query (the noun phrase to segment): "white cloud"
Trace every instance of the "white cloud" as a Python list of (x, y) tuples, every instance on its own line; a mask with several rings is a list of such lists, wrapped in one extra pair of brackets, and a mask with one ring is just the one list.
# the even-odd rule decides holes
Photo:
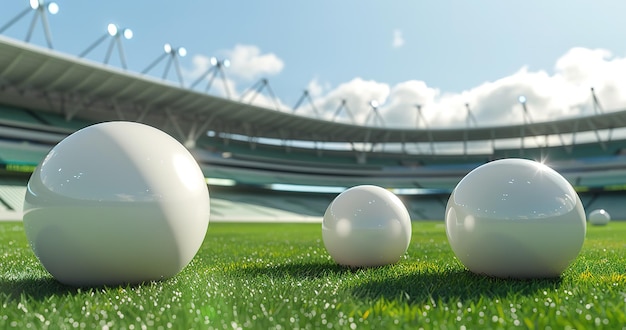
[(279, 104), (279, 108), (283, 110), (287, 107), (278, 100), (272, 100), (272, 96), (252, 91), (246, 92), (239, 86), (243, 84), (250, 85), (253, 79), (263, 79), (268, 76), (280, 73), (284, 67), (284, 63), (279, 57), (272, 53), (263, 54), (257, 46), (236, 44), (233, 49), (219, 51), (223, 55), (220, 60), (228, 60), (230, 64), (228, 68), (224, 68), (224, 77), (211, 63), (211, 57), (200, 55), (192, 56), (192, 68), (183, 71), (185, 78), (194, 89), (205, 91), (209, 85), (208, 93), (239, 100), (243, 93), (247, 93), (245, 99), (257, 105), (272, 108), (276, 108), (275, 104)]
[[(359, 124), (364, 124), (372, 109), (369, 105), (370, 101), (375, 101), (381, 104), (385, 103), (390, 93), (389, 86), (386, 84), (360, 78), (356, 78), (346, 83), (342, 84), (335, 89), (327, 93), (318, 103), (323, 111), (322, 117), (326, 119), (332, 120), (333, 118), (347, 122)], [(341, 106), (345, 100), (345, 107)]]
[(185, 76), (189, 78), (198, 78), (208, 70), (211, 66), (209, 57), (202, 55), (194, 55), (191, 60), (193, 65), (191, 70), (185, 70)]
[(330, 88), (330, 86), (328, 83), (324, 84), (320, 83), (316, 77), (315, 79), (311, 80), (307, 86), (306, 89), (312, 97), (316, 97), (321, 96), (324, 92)]
[(245, 45), (237, 44), (233, 49), (224, 51), (225, 56), (230, 60), (231, 65), (228, 70), (229, 74), (234, 76), (240, 79), (249, 81), (263, 77), (266, 78), (271, 75), (275, 75), (281, 72), (284, 67), (284, 63), (277, 55), (270, 53), (262, 54), (260, 49), (258, 47), (251, 45)]
[(405, 40), (404, 40), (402, 31), (399, 29), (395, 29), (393, 32), (392, 47), (394, 48), (398, 48), (402, 47), (405, 43)]
[[(518, 123), (524, 120), (523, 106), (517, 101), (520, 95), (527, 97), (527, 108), (532, 122), (592, 113), (593, 107), (590, 89), (593, 85), (596, 94), (605, 110), (614, 110), (626, 107), (626, 78), (626, 58), (614, 57), (609, 51), (598, 49), (573, 48), (556, 61), (554, 73), (541, 70), (529, 71), (525, 66), (515, 73), (492, 82), (487, 82), (459, 93), (443, 93), (438, 89), (428, 86), (425, 82), (416, 80), (403, 82), (392, 86), (388, 84), (356, 78), (333, 89), (317, 97), (316, 102), (324, 117), (331, 120), (342, 99), (346, 99), (346, 104), (358, 123), (362, 124), (371, 110), (367, 103), (371, 100), (377, 100), (381, 105), (379, 109), (388, 127), (413, 127), (417, 125), (417, 104), (421, 105), (423, 115), (430, 127), (466, 126), (467, 114), (466, 102), (479, 125), (497, 125)], [(344, 115), (339, 120), (349, 121)]]
[(292, 108), (284, 104), (274, 93), (269, 82), (268, 81), (266, 86), (260, 83), (254, 85), (250, 87), (239, 96), (239, 100), (244, 103), (252, 104), (258, 106), (280, 111), (284, 111), (291, 112)]
[[(391, 88), (389, 102), (381, 109), (388, 125), (403, 126), (411, 125), (414, 123), (420, 127), (424, 127), (420, 117), (418, 123), (418, 105), (424, 109), (434, 105), (438, 96), (440, 95), (440, 91), (434, 88), (428, 87), (424, 81), (412, 80), (397, 84)], [(428, 123), (432, 122), (432, 116), (435, 112), (428, 113), (424, 111), (422, 112)], [(430, 114), (430, 116), (425, 115)]]
[(320, 112), (318, 109), (321, 105), (319, 100), (323, 97), (323, 95), (326, 91), (330, 90), (330, 86), (328, 83), (324, 83), (320, 82), (317, 78), (313, 78), (307, 85), (305, 90), (308, 92), (308, 97), (305, 98), (305, 94), (301, 94), (298, 99), (299, 104), (293, 104), (298, 107), (294, 110), (299, 114), (316, 118), (320, 118)]
[(209, 93), (223, 97), (237, 99), (239, 95), (235, 81), (229, 78), (226, 73), (223, 77), (221, 74), (211, 63), (211, 58), (203, 55), (194, 55), (192, 58), (192, 69), (182, 69), (187, 85), (198, 91), (205, 91)]
[(593, 76), (607, 76), (606, 67), (605, 62), (610, 59), (612, 55), (609, 51), (602, 49), (593, 49), (595, 50), (577, 47), (571, 49), (563, 56), (557, 60), (555, 67), (558, 72), (567, 80), (574, 84), (586, 83), (596, 77)]
[[(316, 78), (311, 80), (306, 87), (314, 103), (315, 110), (308, 100), (298, 107), (297, 114), (363, 125), (372, 111), (369, 101), (376, 100), (380, 105), (378, 109), (388, 127), (423, 127), (424, 122), (418, 122), (417, 105), (421, 106), (423, 116), (429, 127), (466, 126), (467, 104), (479, 125), (499, 125), (523, 122), (523, 109), (517, 100), (521, 94), (527, 98), (528, 113), (533, 121), (538, 121), (592, 113), (593, 107), (590, 88), (594, 87), (596, 95), (605, 110), (614, 110), (626, 107), (626, 65), (626, 57), (616, 57), (606, 50), (600, 49), (573, 48), (556, 60), (553, 72), (541, 70), (533, 71), (523, 67), (513, 74), (494, 81), (484, 83), (459, 93), (446, 93), (419, 80), (411, 80), (392, 85), (358, 77), (334, 87)], [(283, 61), (272, 53), (262, 54), (258, 47), (238, 45), (231, 50), (222, 52), (230, 55), (232, 65), (226, 71), (226, 82), (218, 75), (212, 83), (210, 92), (225, 97), (227, 87), (232, 99), (239, 100), (243, 93), (247, 93), (243, 101), (247, 103), (252, 99), (254, 104), (274, 109), (278, 106), (281, 111), (292, 111), (292, 107), (282, 103), (280, 98), (273, 100), (267, 90), (246, 92), (240, 85), (251, 86), (250, 80), (278, 73), (283, 69)], [(211, 67), (209, 57), (197, 55), (192, 58), (193, 68), (185, 71), (186, 81), (195, 81)], [(196, 90), (205, 90), (209, 77), (197, 84)], [(340, 106), (345, 100), (345, 107)]]

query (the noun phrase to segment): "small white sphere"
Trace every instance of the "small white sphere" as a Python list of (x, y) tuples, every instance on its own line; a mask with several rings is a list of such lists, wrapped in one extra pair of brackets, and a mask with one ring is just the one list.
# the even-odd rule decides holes
[(606, 225), (610, 222), (611, 218), (609, 213), (603, 209), (597, 209), (589, 213), (588, 220), (590, 224), (595, 225)]
[(541, 278), (558, 277), (578, 255), (582, 247), (586, 232), (585, 212), (578, 195), (568, 181), (555, 171), (547, 166), (538, 162), (522, 159), (504, 159), (491, 162), (478, 167), (466, 175), (458, 184), (452, 193), (447, 204), (445, 219), (447, 236), (452, 249), (459, 260), (472, 272), (491, 276), (507, 278)]
[(337, 196), (331, 203), (325, 212), (322, 224), (322, 233), (324, 245), (331, 256), (338, 264), (353, 267), (381, 266), (397, 262), (406, 251), (409, 245), (411, 237), (411, 222), (409, 214), (403, 203), (395, 194), (378, 186), (366, 185), (360, 185), (346, 190)]
[(175, 275), (190, 262), (203, 242), (209, 222), (209, 195), (203, 173), (192, 155), (176, 140), (158, 129), (142, 124), (130, 122), (108, 122), (87, 127), (70, 135), (55, 146), (36, 169), (30, 178), (25, 199), (23, 225), (31, 247), (45, 268), (60, 282), (71, 285), (113, 285), (165, 279)]

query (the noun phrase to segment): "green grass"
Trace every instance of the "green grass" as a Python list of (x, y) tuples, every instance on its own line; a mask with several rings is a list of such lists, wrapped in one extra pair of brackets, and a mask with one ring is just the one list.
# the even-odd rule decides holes
[(613, 222), (605, 227), (590, 227), (581, 254), (560, 278), (548, 280), (504, 280), (475, 275), (467, 271), (454, 257), (449, 247), (442, 222), (413, 222), (413, 238), (408, 252), (397, 264), (383, 267), (352, 270), (335, 265), (324, 249), (320, 224), (239, 224), (211, 223), (203, 246), (193, 261), (180, 274), (166, 281), (119, 287), (75, 288), (59, 284), (42, 267), (29, 248), (21, 223), (0, 223), (0, 328), (63, 328), (156, 329), (311, 328), (454, 328), (458, 329), (497, 328), (622, 328), (626, 323), (626, 223)]

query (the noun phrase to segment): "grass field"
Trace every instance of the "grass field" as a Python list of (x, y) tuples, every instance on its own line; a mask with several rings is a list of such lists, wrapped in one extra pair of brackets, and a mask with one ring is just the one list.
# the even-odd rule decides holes
[(626, 223), (613, 222), (605, 227), (589, 227), (583, 250), (571, 267), (558, 279), (525, 281), (495, 279), (471, 274), (455, 259), (449, 247), (442, 222), (414, 222), (412, 241), (408, 252), (398, 264), (383, 267), (352, 270), (335, 265), (326, 252), (321, 239), (320, 224), (257, 224), (211, 223), (204, 244), (194, 260), (180, 274), (166, 281), (119, 287), (77, 288), (60, 285), (43, 269), (29, 248), (20, 222), (0, 223), (0, 328), (38, 329), (42, 328), (167, 329), (307, 328), (311, 329), (330, 328), (434, 328), (457, 329), (498, 328), (599, 328), (622, 329), (626, 323)]

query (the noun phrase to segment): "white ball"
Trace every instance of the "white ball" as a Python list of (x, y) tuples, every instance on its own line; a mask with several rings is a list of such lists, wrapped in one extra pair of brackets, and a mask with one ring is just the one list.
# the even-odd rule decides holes
[(23, 223), (26, 235), (35, 254), (47, 270), (60, 282), (71, 285), (112, 285), (165, 279), (175, 275), (190, 262), (203, 242), (208, 227), (210, 210), (208, 189), (202, 171), (188, 150), (172, 137), (157, 129), (143, 124), (128, 122), (108, 122), (87, 127), (70, 135), (55, 146), (36, 169), (30, 178), (25, 199)]
[(578, 195), (570, 184), (557, 172), (545, 165), (538, 162), (522, 159), (504, 159), (482, 165), (467, 174), (458, 184), (452, 193), (447, 204), (445, 219), (447, 236), (452, 249), (459, 260), (472, 272), (491, 276), (509, 278), (541, 278), (558, 277), (578, 255), (583, 244), (586, 232), (585, 212)]
[(411, 221), (408, 211), (400, 199), (393, 193), (378, 186), (366, 185), (360, 185), (346, 190), (337, 196), (331, 203), (325, 212), (322, 224), (322, 233), (324, 245), (331, 256), (338, 264), (353, 267), (381, 266), (397, 262), (406, 251), (409, 245), (411, 237)]
[(588, 220), (590, 224), (595, 225), (607, 225), (610, 221), (611, 218), (609, 213), (603, 209), (597, 209), (589, 213)]

